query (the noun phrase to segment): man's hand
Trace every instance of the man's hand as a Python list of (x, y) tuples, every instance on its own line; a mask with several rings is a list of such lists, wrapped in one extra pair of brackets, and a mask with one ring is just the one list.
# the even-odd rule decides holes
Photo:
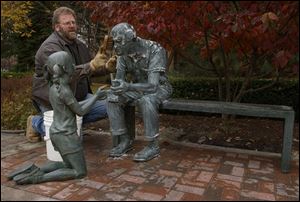
[[(116, 79), (111, 82), (115, 85), (113, 85), (112, 87), (111, 85), (111, 89), (113, 93), (118, 95), (121, 94), (122, 94), (128, 90), (129, 86), (130, 85), (126, 82), (120, 79)], [(117, 84), (116, 86), (115, 84)]]
[(115, 55), (113, 56), (106, 62), (105, 67), (108, 71), (112, 73), (115, 72), (116, 72), (116, 68), (117, 56)]
[(90, 65), (92, 69), (92, 71), (94, 71), (100, 68), (104, 68), (109, 72), (115, 72), (116, 70), (116, 62), (117, 58), (116, 56), (112, 56), (108, 61), (107, 55), (107, 51), (112, 51), (113, 47), (113, 42), (112, 37), (110, 37), (107, 35), (105, 35), (105, 36), (94, 59), (90, 62)]
[(101, 54), (99, 51), (94, 58), (95, 59), (91, 60), (90, 65), (92, 69), (92, 71), (94, 71), (100, 68), (104, 68), (107, 61), (107, 56), (105, 54)]

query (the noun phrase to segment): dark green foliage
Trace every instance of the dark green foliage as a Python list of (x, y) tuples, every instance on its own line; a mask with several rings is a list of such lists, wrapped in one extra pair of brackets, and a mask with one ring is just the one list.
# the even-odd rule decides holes
[(16, 55), (17, 59), (17, 63), (14, 67), (14, 71), (21, 72), (29, 71), (34, 69), (34, 65), (35, 55), (38, 49), (42, 43), (53, 31), (52, 26), (52, 17), (53, 11), (57, 8), (61, 6), (67, 6), (71, 8), (78, 7), (76, 2), (64, 1), (33, 1), (33, 7), (29, 15), (32, 22), (32, 28), (33, 32), (31, 37), (22, 37), (18, 34), (9, 33), (5, 33), (5, 30), (1, 31), (3, 37), (3, 41), (1, 38), (1, 57), (3, 58), (11, 56)]
[(22, 78), (28, 76), (32, 76), (33, 74), (33, 72), (1, 72), (1, 81), (2, 79), (15, 78)]
[(32, 28), (34, 31), (31, 37), (22, 37), (17, 34), (11, 34), (13, 44), (9, 44), (13, 47), (13, 52), (9, 52), (8, 55), (16, 55), (18, 61), (14, 68), (15, 71), (19, 72), (23, 72), (33, 70), (34, 64), (34, 57), (36, 52), (41, 44), (48, 36), (52, 32), (51, 21), (53, 9), (53, 5), (51, 2), (41, 1), (34, 1), (33, 4), (33, 8), (29, 14), (29, 17), (32, 21)]
[[(282, 80), (271, 88), (262, 91), (250, 93), (245, 95), (242, 100), (242, 102), (255, 103), (268, 104), (283, 105), (292, 106), (294, 109), (296, 113), (296, 118), (298, 121), (299, 117), (299, 80), (293, 79), (295, 80)], [(264, 84), (269, 81), (266, 80), (260, 80), (253, 82), (253, 85), (257, 86), (266, 85)]]
[[(249, 93), (244, 95), (241, 102), (246, 103), (268, 104), (292, 106), (295, 111), (297, 121), (299, 118), (299, 80), (295, 79), (288, 80), (282, 80), (277, 84), (270, 88), (260, 91)], [(174, 90), (172, 96), (173, 98), (177, 98), (209, 100), (218, 100), (218, 88), (217, 79), (209, 78), (177, 78), (169, 77)], [(252, 82), (252, 88), (260, 87), (270, 83), (270, 80), (256, 80)], [(236, 82), (242, 82), (237, 80), (236, 80)]]
[(189, 79), (181, 78), (172, 78), (171, 76), (170, 80), (174, 90), (173, 93), (172, 97), (181, 98), (192, 99), (213, 100), (217, 100), (218, 88), (217, 84), (216, 79), (194, 78), (187, 78)]
[(32, 104), (31, 97), (32, 75), (23, 75), (19, 74), (10, 74), (10, 78), (1, 77), (1, 129), (15, 130), (16, 129), (26, 129), (26, 122), (28, 116), (37, 113)]

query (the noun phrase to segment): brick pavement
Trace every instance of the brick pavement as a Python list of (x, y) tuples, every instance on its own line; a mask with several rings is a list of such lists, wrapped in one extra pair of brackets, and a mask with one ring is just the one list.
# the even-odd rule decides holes
[(45, 143), (28, 143), (22, 134), (1, 134), (1, 199), (24, 200), (63, 200), (68, 201), (93, 200), (123, 200), (131, 201), (142, 200), (156, 201), (219, 200), (229, 200), (233, 201), (244, 200), (268, 200), (272, 201), (299, 200), (299, 160), (293, 161), (291, 173), (286, 174), (280, 173), (280, 158), (266, 157), (205, 149), (194, 148), (181, 145), (175, 145), (165, 141), (161, 141), (161, 155), (153, 160), (143, 163), (132, 162), (132, 156), (144, 146), (145, 142), (139, 139), (135, 141), (133, 150), (121, 158), (108, 158), (108, 153), (111, 146), (111, 138), (107, 135), (84, 135), (84, 145), (88, 171), (88, 176), (82, 179), (59, 182), (50, 182), (33, 185), (17, 185), (12, 181), (8, 181), (6, 177), (8, 173), (26, 162), (34, 162), (38, 165), (42, 165), (47, 161)]

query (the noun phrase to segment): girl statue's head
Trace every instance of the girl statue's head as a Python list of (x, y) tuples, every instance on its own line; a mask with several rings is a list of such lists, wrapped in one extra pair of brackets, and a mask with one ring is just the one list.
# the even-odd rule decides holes
[(45, 75), (46, 79), (52, 83), (58, 82), (60, 78), (65, 78), (69, 79), (72, 75), (75, 69), (72, 59), (68, 53), (64, 51), (60, 51), (54, 53), (49, 56), (47, 61), (44, 67)]

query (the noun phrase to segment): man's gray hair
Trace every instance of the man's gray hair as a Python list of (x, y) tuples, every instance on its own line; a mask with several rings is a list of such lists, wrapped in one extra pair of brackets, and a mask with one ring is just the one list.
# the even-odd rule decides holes
[(127, 41), (135, 40), (137, 36), (136, 37), (136, 32), (133, 26), (127, 23), (120, 23), (116, 25), (112, 28), (111, 33), (111, 35), (114, 37), (118, 34), (124, 35), (124, 39), (127, 43)]
[(69, 14), (73, 15), (76, 20), (76, 15), (74, 11), (75, 10), (70, 9), (72, 8), (64, 7), (60, 7), (56, 9), (53, 13), (52, 22), (52, 26), (54, 30), (55, 25), (59, 23), (59, 16), (63, 14)]

